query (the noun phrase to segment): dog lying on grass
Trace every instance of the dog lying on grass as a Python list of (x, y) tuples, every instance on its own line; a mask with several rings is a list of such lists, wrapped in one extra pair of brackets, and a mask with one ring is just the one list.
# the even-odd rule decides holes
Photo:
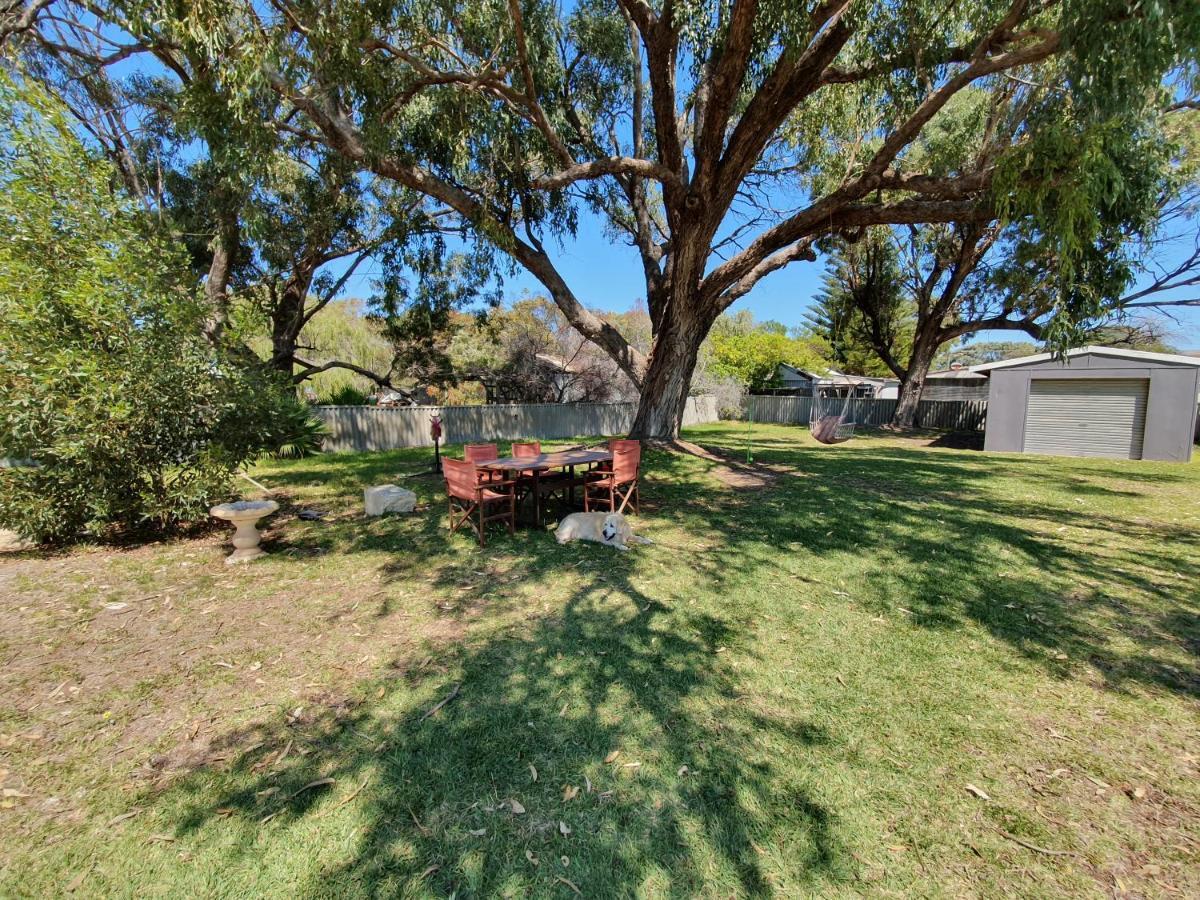
[(562, 544), (575, 540), (586, 540), (598, 542), (623, 551), (629, 550), (629, 543), (649, 544), (654, 543), (648, 539), (635, 535), (626, 518), (621, 513), (589, 512), (587, 513), (573, 513), (562, 519), (555, 531), (555, 537), (558, 543)]

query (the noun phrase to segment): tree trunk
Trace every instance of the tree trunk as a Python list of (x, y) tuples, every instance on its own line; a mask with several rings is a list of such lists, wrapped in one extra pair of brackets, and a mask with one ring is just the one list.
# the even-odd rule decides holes
[(214, 346), (220, 343), (228, 320), (228, 284), (232, 273), (239, 244), (240, 234), (239, 205), (227, 189), (222, 187), (217, 191), (216, 232), (210, 245), (213, 254), (204, 288), (208, 309), (202, 328), (205, 336)]
[(307, 270), (303, 270), (287, 280), (281, 289), (275, 309), (271, 310), (272, 346), (271, 367), (291, 377), (294, 371), (296, 351), (303, 325), (305, 304), (312, 281), (312, 274)]
[(891, 422), (891, 427), (896, 430), (909, 431), (914, 428), (916, 415), (925, 384), (926, 378), (939, 345), (935, 337), (919, 336), (914, 345), (907, 371), (900, 384), (898, 403)]
[(677, 301), (671, 304), (655, 338), (645, 371), (638, 411), (630, 433), (632, 438), (671, 441), (678, 437), (690, 385), (700, 346), (712, 323), (690, 305)]

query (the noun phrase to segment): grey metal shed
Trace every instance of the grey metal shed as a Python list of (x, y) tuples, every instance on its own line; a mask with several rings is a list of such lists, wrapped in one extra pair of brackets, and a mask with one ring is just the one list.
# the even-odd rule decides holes
[(972, 371), (990, 377), (985, 449), (996, 451), (1174, 461), (1190, 460), (1200, 392), (1200, 358), (1091, 346), (1069, 351), (1063, 359), (1048, 353), (972, 367)]

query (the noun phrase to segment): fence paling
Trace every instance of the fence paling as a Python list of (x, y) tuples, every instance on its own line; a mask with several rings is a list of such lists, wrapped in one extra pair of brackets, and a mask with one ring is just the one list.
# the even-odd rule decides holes
[[(514, 404), (479, 406), (372, 407), (368, 406), (317, 406), (314, 411), (331, 433), (322, 444), (325, 451), (371, 451), (434, 445), (429, 433), (430, 416), (436, 413), (442, 416), (445, 442), (504, 441), (521, 438), (550, 439), (589, 435), (611, 435), (628, 433), (636, 413), (637, 403), (608, 404)], [(685, 426), (718, 420), (716, 398), (706, 395), (688, 399), (683, 421)]]
[[(986, 417), (987, 400), (923, 400), (918, 405), (915, 421), (916, 427), (962, 430), (983, 430)], [(807, 425), (810, 419), (812, 398), (765, 395), (754, 395), (747, 398), (748, 412), (756, 422)], [(891, 422), (898, 401), (893, 399), (862, 399), (851, 402), (852, 416), (859, 425), (880, 426)]]

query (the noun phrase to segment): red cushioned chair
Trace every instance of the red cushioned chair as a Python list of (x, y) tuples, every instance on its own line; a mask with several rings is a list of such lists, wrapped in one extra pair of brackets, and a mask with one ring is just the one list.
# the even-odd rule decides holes
[[(511, 456), (516, 459), (529, 458), (535, 458), (541, 455), (540, 441), (533, 441), (531, 442), (514, 442), (511, 446)], [(530, 470), (521, 470), (520, 475), (527, 477), (531, 477), (534, 471)]]
[[(625, 447), (630, 447), (635, 448), (640, 452), (640, 441), (631, 439), (620, 439), (615, 438), (607, 440), (607, 449), (611, 452), (615, 452), (618, 448)], [(612, 472), (612, 463), (607, 461), (597, 464), (592, 471), (607, 472)]]
[[(498, 444), (484, 444), (464, 444), (464, 459), (476, 464), (493, 461), (499, 458)], [(478, 475), (481, 483), (489, 483), (502, 480), (504, 476), (503, 473), (486, 470), (479, 470)]]
[[(477, 535), (481, 547), (485, 545), (485, 524), (492, 521), (507, 521), (510, 535), (515, 531), (515, 482), (504, 480), (481, 483), (479, 472), (474, 462), (443, 458), (443, 469), (448, 495), (450, 533), (454, 533), (464, 524), (469, 524)], [(477, 514), (478, 522), (471, 520)], [(492, 512), (499, 507), (501, 512)]]
[(630, 441), (614, 447), (612, 452), (614, 457), (611, 470), (596, 470), (584, 486), (584, 510), (607, 510), (623, 513), (628, 505), (634, 513), (638, 513), (638, 482), (640, 463), (640, 442)]

